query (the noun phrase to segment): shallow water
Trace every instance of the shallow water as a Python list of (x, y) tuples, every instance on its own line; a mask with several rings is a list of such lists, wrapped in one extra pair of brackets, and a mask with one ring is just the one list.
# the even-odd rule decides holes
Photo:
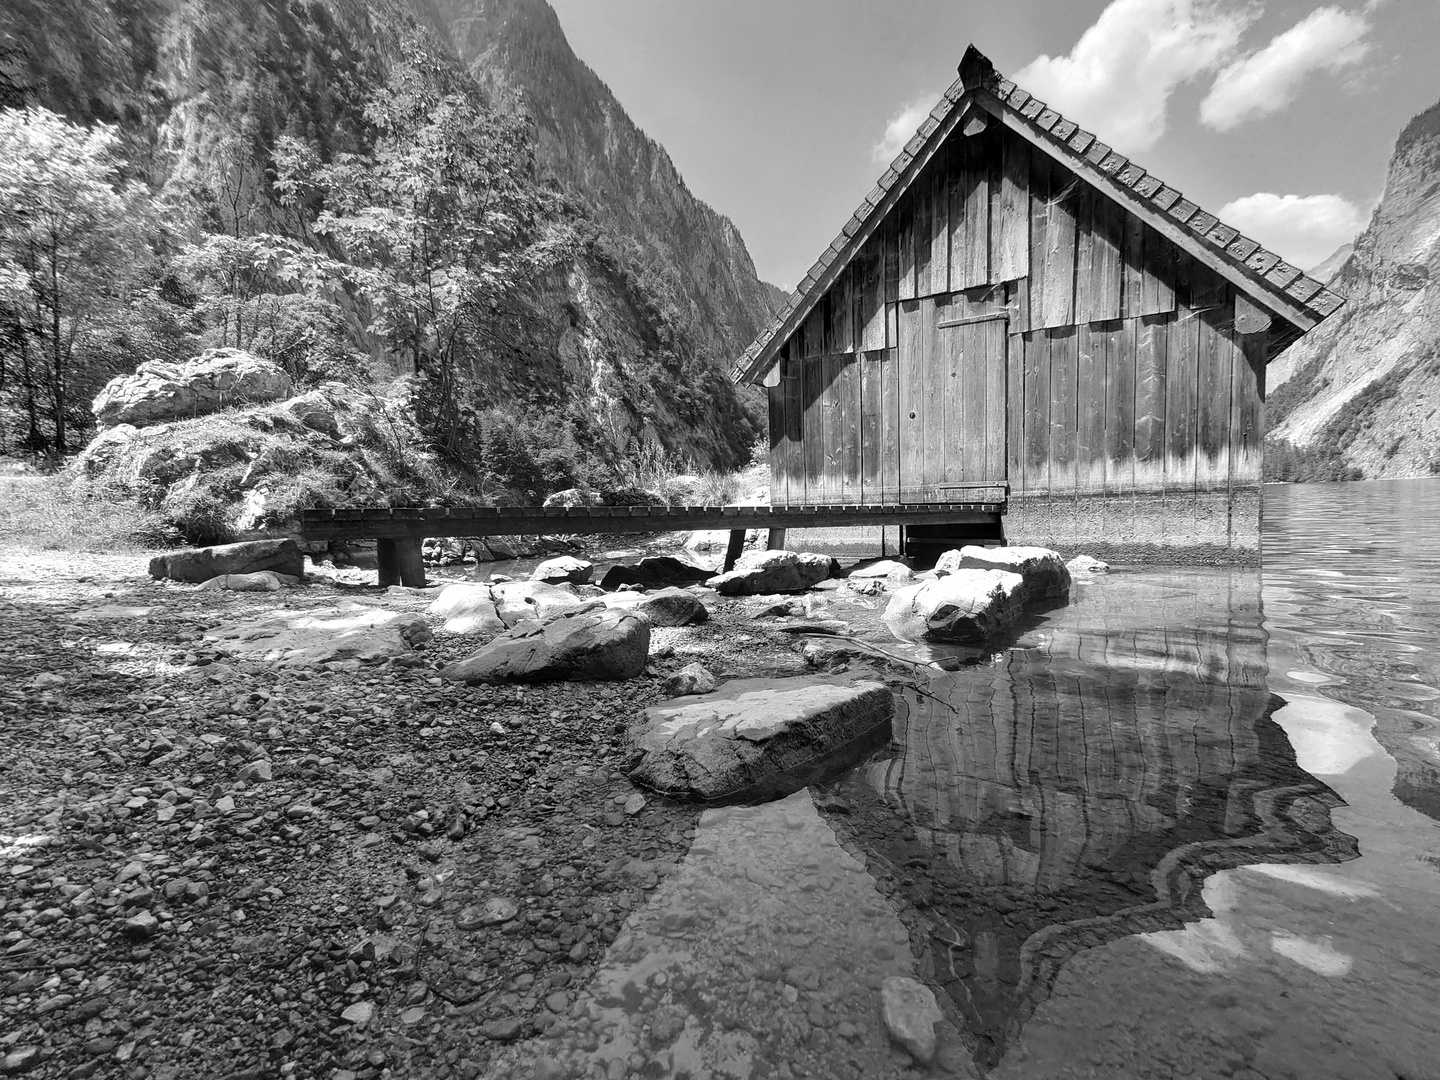
[(1440, 480), (1266, 489), (1265, 571), (1124, 570), (1076, 587), (1071, 604), (1042, 615), (1009, 647), (982, 664), (931, 670), (901, 698), (892, 745), (850, 773), (765, 806), (705, 811), (688, 855), (612, 946), (573, 1019), (497, 1061), (493, 1076), (880, 1077), (915, 1075), (908, 1057), (888, 1041), (878, 1012), (878, 984), (888, 974), (913, 974), (936, 990), (944, 1011), (938, 1072), (999, 1077), (1435, 1077), (1440, 1068), (1440, 668)]

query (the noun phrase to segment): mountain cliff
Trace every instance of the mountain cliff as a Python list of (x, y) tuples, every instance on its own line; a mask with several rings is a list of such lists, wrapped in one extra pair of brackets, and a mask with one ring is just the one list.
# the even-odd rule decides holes
[[(556, 193), (554, 228), (566, 236), (564, 259), (547, 273), (528, 330), (530, 343), (473, 378), (483, 406), (566, 416), (597, 454), (619, 460), (654, 442), (699, 468), (741, 465), (762, 426), (763, 408), (730, 385), (725, 371), (775, 307), (780, 291), (761, 282), (734, 225), (693, 196), (663, 149), (642, 134), (598, 77), (572, 53), (553, 11), (541, 0), (7, 0), (0, 8), (0, 106), (44, 105), (75, 121), (118, 124), (130, 173), (173, 199), (202, 192), (214, 233), (280, 232), (323, 246), (273, 189), (279, 137), (301, 139), (322, 162), (371, 149), (376, 132), (366, 113), (398, 65), (414, 57), (418, 39), (430, 63), (479, 83), (495, 108), (519, 108), (530, 121), (538, 172), (521, 180)], [(403, 356), (382, 356), (373, 339), (358, 344), (397, 375), (406, 372)], [(351, 304), (351, 320), (363, 339), (365, 312)]]
[(1269, 370), (1271, 385), (1267, 406), (1271, 443), (1288, 443), (1310, 458), (1330, 462), (1339, 476), (1375, 478), (1440, 474), (1440, 263), (1440, 107), (1439, 103), (1414, 118), (1399, 136), (1389, 167), (1384, 194), (1369, 224), (1335, 274), (1330, 285), (1349, 299), (1339, 312), (1288, 350)]

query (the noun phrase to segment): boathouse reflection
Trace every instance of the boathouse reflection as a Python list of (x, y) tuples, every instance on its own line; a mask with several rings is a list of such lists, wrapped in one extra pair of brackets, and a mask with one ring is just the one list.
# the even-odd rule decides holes
[(1134, 932), (1174, 928), (1206, 914), (1199, 884), (1213, 871), (1252, 862), (1335, 861), (1355, 857), (1354, 841), (1330, 825), (1334, 793), (1297, 767), (1290, 743), (1268, 715), (1279, 702), (1268, 690), (1259, 572), (1178, 572), (1166, 584), (1114, 575), (1101, 585), (1085, 588), (992, 662), (937, 675), (903, 697), (892, 749), (826, 790), (817, 800), (843, 842), (860, 856), (899, 909), (924, 975), (946, 991), (974, 1042), (976, 1061), (991, 1065), (1048, 991), (1058, 967), (1077, 951)]

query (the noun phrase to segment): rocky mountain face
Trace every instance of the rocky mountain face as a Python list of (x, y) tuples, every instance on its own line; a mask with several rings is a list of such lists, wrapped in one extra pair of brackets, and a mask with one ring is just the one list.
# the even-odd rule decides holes
[(1413, 119), (1400, 135), (1390, 163), (1384, 195), (1369, 224), (1334, 275), (1330, 285), (1349, 299), (1338, 313), (1287, 351), (1270, 369), (1269, 436), (1373, 478), (1440, 474), (1440, 107), (1438, 103)]
[(691, 194), (666, 151), (638, 128), (596, 73), (572, 52), (553, 10), (544, 0), (416, 0), (437, 15), (458, 55), (483, 82), (515, 92), (536, 124), (541, 162), (561, 180), (568, 194), (638, 246), (647, 270), (662, 281), (687, 322), (697, 327), (707, 345), (734, 356), (745, 349), (786, 293), (758, 279), (751, 258), (734, 224)]
[(366, 149), (365, 108), (408, 43), (425, 36), (442, 63), (462, 65), (500, 102), (511, 103), (532, 118), (542, 180), (561, 191), (566, 225), (580, 238), (572, 257), (546, 280), (537, 330), (540, 359), (492, 380), (500, 397), (580, 403), (617, 456), (652, 441), (704, 468), (742, 465), (763, 425), (763, 403), (741, 397), (724, 374), (777, 304), (780, 291), (761, 282), (735, 226), (692, 195), (664, 150), (641, 133), (597, 76), (575, 56), (545, 0), (325, 0), (9, 0), (0, 7), (0, 105), (41, 104), (79, 121), (119, 123), (132, 170), (156, 187), (179, 191), (204, 186), (217, 194), (220, 231), (303, 232), (272, 197), (273, 149), (281, 133), (301, 137), (324, 159)]

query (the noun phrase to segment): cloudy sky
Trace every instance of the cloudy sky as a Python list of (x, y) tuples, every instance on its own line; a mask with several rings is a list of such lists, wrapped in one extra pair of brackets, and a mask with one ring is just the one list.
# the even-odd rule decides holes
[(790, 289), (832, 238), (953, 77), (966, 44), (973, 41), (1001, 71), (1198, 202), (1299, 265), (1314, 266), (1362, 228), (1378, 199), (1395, 137), (1409, 118), (1440, 100), (1440, 0), (982, 0), (551, 0), (574, 50), (604, 79), (635, 121), (668, 149), (692, 191), (736, 222), (763, 278)]

